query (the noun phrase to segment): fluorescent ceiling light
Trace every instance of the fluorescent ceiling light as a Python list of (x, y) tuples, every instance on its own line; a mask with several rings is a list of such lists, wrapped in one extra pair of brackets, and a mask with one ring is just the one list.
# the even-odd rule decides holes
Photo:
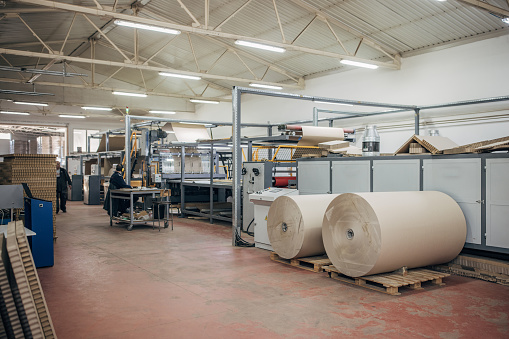
[(83, 119), (87, 117), (80, 115), (68, 115), (62, 114), (64, 115), (59, 115), (59, 117), (66, 118), (78, 118)]
[(26, 105), (41, 106), (48, 106), (48, 104), (44, 103), (25, 102), (15, 101), (13, 102), (16, 104)]
[(156, 114), (176, 114), (176, 112), (174, 111), (170, 111), (154, 110), (150, 110), (149, 113)]
[(115, 20), (114, 22), (116, 25), (134, 28), (154, 31), (164, 33), (176, 35), (180, 34), (182, 33), (178, 30), (156, 26), (148, 25), (121, 20)]
[(190, 99), (190, 102), (197, 103), (206, 103), (215, 104), (219, 104), (219, 101), (204, 100), (196, 99)]
[(81, 106), (82, 109), (89, 110), (107, 111), (112, 111), (112, 108), (102, 107), (83, 106), (82, 108)]
[(379, 67), (376, 65), (366, 63), (342, 59), (340, 62), (340, 63), (348, 65), (360, 67), (372, 69), (376, 69)]
[(509, 24), (509, 17), (505, 17), (507, 18), (503, 18), (502, 21), (507, 24)]
[(261, 49), (275, 52), (282, 53), (286, 51), (285, 49), (280, 47), (276, 47), (268, 45), (252, 42), (241, 40), (237, 40), (236, 39), (235, 44), (243, 46)]
[(171, 77), (181, 78), (193, 80), (200, 80), (201, 78), (202, 77), (196, 76), (187, 75), (171, 73), (163, 72), (159, 72), (159, 75)]
[(118, 91), (114, 91), (113, 94), (116, 95), (128, 96), (139, 97), (147, 97), (147, 95), (146, 94), (134, 93), (124, 92)]
[(249, 86), (253, 87), (262, 88), (273, 89), (277, 90), (281, 90), (284, 88), (280, 86), (267, 85), (263, 84), (250, 83)]
[(1, 114), (6, 114), (21, 115), (30, 115), (29, 113), (25, 112), (16, 112), (4, 111), (0, 111)]
[(336, 105), (349, 106), (354, 106), (351, 104), (342, 103), (332, 102), (318, 101), (314, 101), (315, 103), (326, 104)]

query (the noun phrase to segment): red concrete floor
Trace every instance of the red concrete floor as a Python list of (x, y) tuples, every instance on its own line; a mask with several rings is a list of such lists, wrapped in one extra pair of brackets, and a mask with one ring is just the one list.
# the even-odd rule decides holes
[(88, 206), (78, 202), (68, 202), (68, 213), (57, 215), (57, 240), (55, 244), (55, 266), (38, 270), (57, 335), (61, 338), (317, 338), (325, 337), (384, 338), (509, 338), (509, 287), (463, 277), (452, 276), (444, 279), (446, 286), (426, 288), (418, 291), (404, 290), (402, 296), (392, 296), (344, 284), (331, 279), (324, 273), (314, 273), (270, 261), (268, 251), (254, 248), (235, 248), (231, 246), (230, 227), (186, 219), (176, 219), (175, 228), (158, 231), (146, 226), (135, 227), (132, 233), (118, 226), (110, 227), (106, 212), (99, 206)]

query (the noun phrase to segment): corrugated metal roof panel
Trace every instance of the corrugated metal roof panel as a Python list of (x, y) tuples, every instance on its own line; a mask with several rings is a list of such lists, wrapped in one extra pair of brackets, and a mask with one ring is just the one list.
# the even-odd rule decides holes
[[(509, 26), (501, 21), (499, 17), (481, 9), (456, 1), (443, 2), (415, 0), (314, 0), (305, 2), (331, 18), (330, 25), (347, 50), (339, 44), (326, 23), (319, 18), (312, 22), (316, 14), (289, 0), (278, 0), (276, 3), (286, 41), (295, 45), (340, 54), (353, 54), (357, 51), (356, 56), (370, 60), (386, 61), (390, 60), (384, 53), (363, 43), (359, 46), (361, 38), (368, 39), (400, 54), (467, 39), (492, 32), (509, 32)], [(200, 72), (246, 79), (243, 83), (225, 80), (213, 80), (217, 85), (229, 88), (234, 84), (245, 86), (251, 79), (260, 78), (265, 74), (264, 81), (283, 82), (289, 78), (271, 69), (267, 71), (268, 65), (274, 65), (298, 77), (348, 68), (341, 65), (338, 59), (289, 50), (281, 54), (239, 46), (231, 39), (190, 34), (194, 54), (186, 33), (174, 37), (159, 33), (139, 30), (138, 35), (140, 62), (152, 57), (151, 65), (195, 72)], [(253, 0), (221, 26), (219, 31), (277, 42), (283, 41), (272, 0)], [(99, 40), (96, 46), (96, 57), (107, 60), (123, 61), (121, 54), (112, 47), (105, 38), (100, 36), (82, 15), (78, 14), (70, 34), (64, 53), (87, 58), (91, 56), (87, 39), (92, 36)], [(48, 12), (46, 7), (44, 13), (22, 13), (22, 17), (42, 39), (49, 42), (53, 49), (59, 50), (73, 17), (72, 13), (62, 11)], [(17, 17), (5, 17), (0, 22), (0, 47), (24, 50), (41, 52), (42, 46)], [(147, 17), (190, 26), (194, 21), (178, 1), (152, 0), (143, 6), (138, 6), (140, 17)], [(147, 88), (178, 93), (201, 93), (210, 82), (204, 81), (194, 82), (175, 79), (163, 79), (155, 71), (142, 71)], [(134, 52), (134, 29), (114, 26), (111, 18), (88, 16), (131, 59)], [(210, 0), (209, 28), (216, 27), (247, 2), (247, 0)], [(142, 88), (144, 84), (139, 70), (124, 69), (113, 77)], [(204, 1), (182, 1), (202, 26), (205, 22)], [(35, 65), (38, 59), (5, 55), (6, 59), (15, 65)], [(118, 11), (130, 15), (132, 0), (118, 0)], [(117, 69), (97, 64), (96, 73), (109, 76)], [(92, 0), (73, 1), (66, 0), (66, 3), (95, 8), (97, 4)], [(5, 10), (32, 8), (38, 8), (17, 3), (8, 2)], [(506, 0), (490, 0), (490, 4), (509, 10), (509, 6)], [(116, 0), (100, 0), (102, 6), (112, 6)], [(173, 38), (172, 42), (160, 52), (159, 50)], [(89, 65), (79, 64), (84, 69), (90, 69)], [(214, 89), (206, 93), (222, 93)], [(238, 50), (241, 59), (232, 52)], [(340, 25), (346, 25), (349, 29), (343, 30)], [(300, 34), (308, 24), (306, 31)]]

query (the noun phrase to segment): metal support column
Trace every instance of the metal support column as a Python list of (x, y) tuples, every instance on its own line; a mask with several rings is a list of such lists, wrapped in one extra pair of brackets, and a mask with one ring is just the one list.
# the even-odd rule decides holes
[(87, 136), (86, 152), (89, 153), (90, 153), (90, 144), (91, 136)]
[[(268, 153), (268, 159), (271, 160), (273, 156), (273, 153), (272, 148), (269, 148)], [(267, 128), (267, 136), (272, 136), (272, 126), (271, 126)], [(239, 111), (240, 109), (240, 103), (239, 105)], [(240, 142), (239, 143), (240, 145)]]
[(318, 126), (318, 111), (317, 107), (313, 107), (313, 126)]
[(131, 162), (130, 155), (131, 157), (131, 143), (130, 139), (131, 133), (131, 119), (129, 115), (126, 115), (125, 118), (125, 163), (124, 170), (126, 175), (125, 176), (125, 180), (126, 184), (130, 185), (131, 178), (130, 174)]
[(420, 108), (416, 108), (414, 109), (415, 113), (415, 131), (415, 135), (419, 135), (420, 125), (419, 127), (420, 121)]
[(252, 161), (252, 141), (248, 141), (248, 146), (247, 153), (248, 151), (247, 157), (247, 161)]
[(102, 175), (101, 166), (101, 154), (99, 153), (97, 153), (97, 163), (98, 173), (95, 175), (100, 175), (100, 176)]
[(329, 127), (334, 127), (334, 122), (331, 118), (329, 121)]
[(83, 155), (80, 155), (79, 158), (79, 170), (78, 174), (80, 175), (84, 175), (83, 166)]
[[(232, 137), (233, 145), (233, 201), (232, 210), (233, 208), (232, 222), (232, 245), (236, 246), (237, 233), (240, 235), (242, 222), (241, 217), (241, 181), (242, 161), (241, 136), (241, 90), (236, 86), (234, 86), (232, 92), (232, 111), (233, 133)], [(270, 135), (272, 131), (270, 127), (269, 128)]]
[(181, 146), (181, 165), (180, 163), (181, 169), (181, 182), (180, 186), (181, 190), (181, 212), (180, 217), (183, 218), (185, 217), (184, 211), (185, 209), (185, 187), (183, 183), (185, 179), (185, 146)]
[(209, 206), (210, 212), (209, 220), (210, 224), (213, 224), (213, 216), (212, 218), (213, 213), (213, 209), (214, 201), (213, 202), (214, 194), (213, 182), (214, 172), (214, 151), (213, 142), (211, 142), (210, 147), (210, 183), (209, 194), (210, 204)]
[(109, 132), (106, 132), (105, 136), (106, 148), (107, 153), (109, 150)]

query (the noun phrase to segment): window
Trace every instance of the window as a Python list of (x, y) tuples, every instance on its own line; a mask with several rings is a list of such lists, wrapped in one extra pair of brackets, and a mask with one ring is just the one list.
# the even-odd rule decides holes
[[(80, 147), (82, 152), (87, 152), (87, 138), (91, 135), (99, 132), (99, 130), (91, 130), (77, 129), (73, 129), (73, 151), (76, 152), (78, 151), (78, 147)], [(101, 139), (95, 138), (91, 138), (90, 143), (90, 152), (95, 152), (99, 145)]]

